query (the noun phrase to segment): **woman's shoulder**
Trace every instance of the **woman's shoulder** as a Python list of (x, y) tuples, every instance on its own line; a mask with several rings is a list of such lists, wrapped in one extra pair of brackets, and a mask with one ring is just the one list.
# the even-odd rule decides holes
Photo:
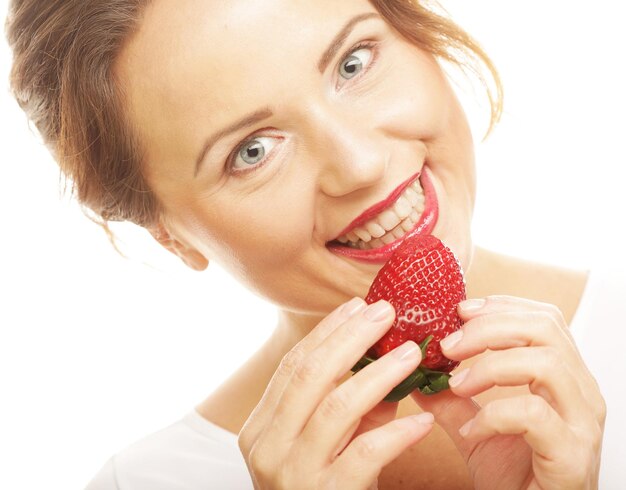
[(217, 484), (224, 485), (228, 488), (242, 489), (253, 488), (245, 463), (237, 446), (237, 436), (206, 420), (194, 410), (180, 420), (135, 442), (110, 458), (87, 486), (86, 490), (133, 490), (142, 489), (159, 490), (196, 489), (213, 487)]

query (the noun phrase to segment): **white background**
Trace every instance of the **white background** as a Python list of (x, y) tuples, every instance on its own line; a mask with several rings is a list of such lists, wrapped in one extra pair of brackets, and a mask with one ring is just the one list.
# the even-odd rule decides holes
[[(2, 402), (0, 406), (0, 489), (82, 488), (112, 453), (141, 437), (175, 421), (197, 404), (268, 336), (275, 318), (273, 307), (238, 286), (213, 263), (205, 273), (194, 273), (154, 242), (146, 232), (131, 225), (115, 226), (115, 230), (126, 242), (130, 260), (122, 259), (110, 246), (103, 232), (83, 216), (74, 202), (59, 195), (59, 171), (8, 93), (9, 52), (4, 37), (0, 46), (0, 229), (0, 373)], [(487, 142), (480, 144), (485, 127), (486, 102), (479, 97), (463, 96), (476, 134), (479, 187), (474, 230), (476, 243), (505, 253), (573, 267), (586, 267), (623, 249), (625, 199), (621, 190), (626, 176), (626, 106), (624, 64), (625, 12), (621, 2), (598, 0), (594, 2), (526, 0), (522, 2), (443, 0), (455, 19), (480, 41), (500, 69), (506, 91), (504, 120)], [(0, 10), (4, 18), (8, 0), (0, 0)]]

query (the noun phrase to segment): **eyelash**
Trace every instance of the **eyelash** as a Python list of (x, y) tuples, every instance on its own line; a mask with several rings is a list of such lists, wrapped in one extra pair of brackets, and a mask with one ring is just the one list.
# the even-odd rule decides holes
[[(250, 141), (262, 135), (253, 135), (255, 136), (243, 140), (227, 158), (227, 164), (230, 170), (230, 173), (239, 175), (248, 174), (254, 172), (263, 167), (273, 159), (275, 151), (273, 151), (260, 163), (244, 170), (233, 170), (232, 165), (234, 160), (244, 146)], [(377, 60), (377, 54), (375, 50), (376, 43), (371, 41), (361, 41), (345, 52), (341, 59), (341, 64), (350, 56), (361, 49), (367, 48), (372, 49), (372, 56), (364, 70), (351, 80), (358, 80), (374, 66)]]

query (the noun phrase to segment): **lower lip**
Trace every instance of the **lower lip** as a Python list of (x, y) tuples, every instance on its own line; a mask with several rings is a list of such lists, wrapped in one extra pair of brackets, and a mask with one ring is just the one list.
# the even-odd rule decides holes
[(379, 264), (387, 262), (391, 257), (395, 250), (401, 245), (403, 241), (417, 235), (427, 235), (431, 233), (435, 226), (438, 216), (438, 203), (434, 187), (425, 167), (419, 178), (424, 194), (424, 210), (419, 220), (416, 224), (407, 234), (393, 242), (379, 248), (367, 250), (362, 250), (336, 244), (334, 243), (326, 246), (331, 252), (364, 262)]

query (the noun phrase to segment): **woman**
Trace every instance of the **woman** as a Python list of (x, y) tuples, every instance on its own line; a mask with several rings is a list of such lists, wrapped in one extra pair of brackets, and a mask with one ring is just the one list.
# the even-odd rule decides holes
[[(56, 0), (43, 6), (33, 1), (14, 1), (7, 31), (16, 56), (12, 83), (15, 94), (48, 143), (65, 173), (73, 179), (79, 199), (103, 220), (129, 220), (149, 230), (157, 241), (197, 271), (215, 259), (246, 285), (280, 307), (280, 323), (269, 341), (184, 421), (112, 458), (88, 488), (310, 488), (392, 488), (426, 486), (433, 488), (592, 488), (597, 486), (606, 409), (602, 393), (579, 354), (568, 328), (582, 300), (588, 280), (587, 273), (527, 264), (474, 247), (469, 233), (476, 187), (472, 138), (466, 118), (437, 60), (457, 61), (453, 53), (459, 49), (498, 78), (487, 57), (461, 29), (421, 6), (402, 1), (231, 2), (217, 6), (209, 2), (112, 1), (101, 7), (100, 2)], [(391, 325), (394, 313), (384, 301), (366, 308), (361, 299), (389, 254), (385, 244), (399, 243), (410, 230), (420, 226), (428, 209), (437, 217), (423, 230), (442, 239), (458, 256), (466, 274), (469, 301), (458, 306), (465, 323), (462, 337), (451, 337), (442, 345), (447, 356), (462, 362), (450, 392), (428, 398), (414, 394), (399, 404), (380, 402), (386, 393), (421, 362), (419, 351), (409, 342), (351, 378), (349, 368)], [(411, 187), (411, 211), (401, 224), (395, 195)], [(355, 230), (354, 220), (375, 207), (377, 213)], [(498, 120), (500, 100), (492, 95), (492, 123)], [(345, 238), (354, 246), (338, 246)], [(236, 455), (232, 435), (238, 434)]]

